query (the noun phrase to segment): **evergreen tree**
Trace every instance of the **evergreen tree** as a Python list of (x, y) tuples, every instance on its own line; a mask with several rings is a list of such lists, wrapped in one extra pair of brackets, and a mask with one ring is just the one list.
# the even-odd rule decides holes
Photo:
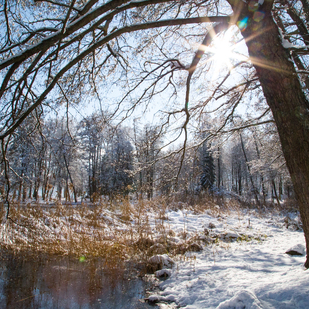
[(213, 190), (214, 185), (216, 177), (215, 176), (215, 168), (214, 161), (212, 155), (207, 146), (206, 142), (204, 142), (200, 150), (200, 161), (201, 175), (200, 180), (202, 189), (210, 191)]

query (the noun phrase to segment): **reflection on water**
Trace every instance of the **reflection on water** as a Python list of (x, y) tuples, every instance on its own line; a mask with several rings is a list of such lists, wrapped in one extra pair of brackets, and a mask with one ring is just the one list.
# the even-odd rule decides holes
[(2, 254), (0, 264), (0, 308), (80, 308), (85, 309), (90, 308), (133, 309), (152, 308), (154, 307), (138, 300), (144, 297), (145, 283), (130, 271), (128, 266), (117, 269), (111, 269), (101, 260), (81, 262), (67, 258), (52, 258), (48, 257), (34, 258), (6, 254)]

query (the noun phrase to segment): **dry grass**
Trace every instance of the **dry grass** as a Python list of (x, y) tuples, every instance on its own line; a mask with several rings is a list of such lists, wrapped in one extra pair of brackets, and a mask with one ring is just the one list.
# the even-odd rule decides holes
[(22, 207), (16, 204), (12, 204), (10, 211), (10, 219), (1, 225), (1, 234), (0, 243), (2, 247), (14, 251), (25, 251), (42, 252), (50, 254), (81, 256), (100, 256), (110, 260), (126, 259), (132, 254), (129, 242), (128, 232), (132, 227), (128, 224), (122, 224), (117, 215), (106, 209), (106, 205), (83, 205), (77, 206), (57, 204), (55, 207), (44, 207), (33, 205), (29, 205)]
[[(2, 248), (15, 252), (41, 253), (61, 255), (93, 257), (99, 256), (107, 260), (110, 264), (129, 259), (146, 260), (148, 256), (150, 244), (154, 245), (154, 239), (166, 239), (167, 235), (164, 224), (165, 214), (167, 209), (166, 204), (162, 200), (152, 201), (139, 200), (133, 207), (129, 200), (125, 198), (117, 198), (112, 203), (99, 200), (96, 204), (64, 205), (58, 202), (53, 206), (45, 206), (33, 204), (23, 205), (11, 203), (10, 210), (10, 218), (3, 221), (0, 227), (0, 244)], [(155, 218), (155, 227), (149, 225), (149, 214)], [(1, 217), (5, 218), (5, 212), (1, 206)]]
[[(99, 256), (105, 258), (110, 264), (129, 259), (146, 261), (151, 255), (167, 253), (172, 254), (184, 253), (198, 239), (186, 234), (186, 227), (184, 223), (183, 236), (183, 242), (177, 245), (170, 240), (176, 235), (169, 225), (168, 216), (168, 210), (187, 209), (199, 214), (207, 210), (214, 218), (227, 213), (231, 210), (242, 212), (244, 205), (235, 200), (219, 201), (209, 196), (199, 200), (195, 205), (189, 205), (189, 202), (164, 198), (156, 198), (151, 201), (143, 200), (136, 201), (134, 205), (126, 198), (115, 199), (111, 202), (98, 199), (97, 204), (63, 205), (57, 202), (53, 207), (33, 204), (24, 206), (12, 203), (10, 211), (10, 219), (0, 225), (0, 247), (15, 251), (19, 251), (63, 255), (93, 257)], [(1, 206), (0, 216), (4, 219), (5, 213)]]

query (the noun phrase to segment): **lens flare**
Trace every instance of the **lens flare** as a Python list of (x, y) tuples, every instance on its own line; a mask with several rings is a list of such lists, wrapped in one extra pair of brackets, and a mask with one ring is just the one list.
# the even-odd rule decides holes
[(246, 17), (241, 20), (237, 22), (237, 25), (241, 31), (245, 30), (247, 28), (249, 17)]

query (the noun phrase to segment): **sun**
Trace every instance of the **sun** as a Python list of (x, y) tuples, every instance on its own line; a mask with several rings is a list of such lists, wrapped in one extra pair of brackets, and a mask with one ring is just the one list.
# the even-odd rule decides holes
[(213, 39), (211, 51), (213, 54), (212, 60), (216, 62), (216, 66), (226, 66), (230, 69), (232, 65), (231, 61), (233, 58), (233, 46), (229, 39), (224, 36), (220, 36)]
[(236, 31), (231, 27), (226, 31), (214, 37), (211, 44), (208, 49), (210, 56), (209, 60), (213, 63), (215, 70), (220, 70), (225, 69), (232, 70), (235, 61), (239, 62), (240, 61), (246, 61), (247, 57), (246, 58), (242, 40), (237, 39)]

